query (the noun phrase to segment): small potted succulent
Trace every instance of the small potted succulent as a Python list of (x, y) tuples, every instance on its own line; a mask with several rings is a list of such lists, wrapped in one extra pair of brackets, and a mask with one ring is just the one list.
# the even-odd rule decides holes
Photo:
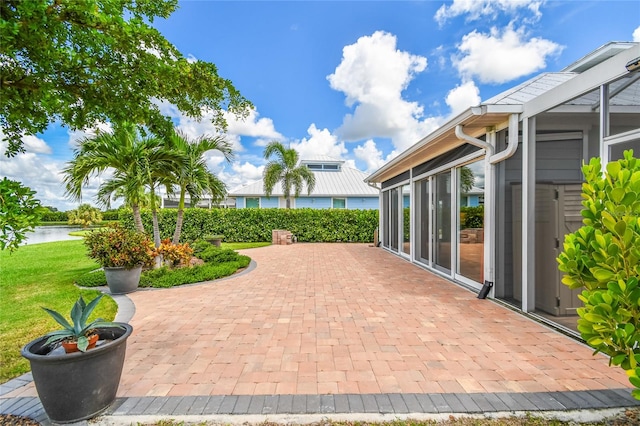
[[(71, 323), (59, 313), (48, 309), (44, 309), (64, 328), (48, 334), (32, 341), (22, 348), (21, 354), (29, 360), (36, 389), (44, 410), (52, 421), (58, 423), (71, 423), (94, 417), (106, 409), (114, 401), (122, 372), (126, 349), (126, 342), (132, 331), (132, 327), (125, 323), (108, 322), (98, 319), (89, 322), (89, 317), (103, 296), (101, 294), (87, 304), (81, 296), (74, 305), (70, 313)], [(62, 350), (62, 344), (75, 342), (78, 350), (67, 353), (67, 349)], [(91, 336), (96, 336), (97, 344), (91, 345)]]
[(153, 261), (153, 244), (145, 233), (125, 228), (117, 223), (106, 228), (92, 232), (85, 237), (85, 244), (89, 250), (88, 256), (94, 259), (103, 267), (111, 294), (125, 294), (136, 290), (139, 283), (142, 267), (149, 264)]

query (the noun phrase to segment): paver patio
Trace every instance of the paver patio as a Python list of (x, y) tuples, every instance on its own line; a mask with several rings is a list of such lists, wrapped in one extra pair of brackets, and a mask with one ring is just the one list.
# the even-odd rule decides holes
[[(271, 246), (245, 251), (258, 264), (254, 270), (216, 282), (163, 290), (138, 291), (129, 295), (135, 306), (124, 369), (118, 393), (119, 399), (150, 404), (154, 397), (180, 397), (223, 396), (363, 394), (473, 394), (517, 394), (631, 388), (625, 374), (620, 368), (609, 367), (606, 356), (592, 356), (591, 348), (489, 300), (478, 300), (475, 294), (378, 248), (363, 244), (297, 244), (286, 246)], [(36, 396), (32, 384), (2, 396), (7, 397)]]
[(534, 392), (617, 388), (630, 386), (625, 374), (618, 368), (610, 368), (604, 356), (593, 357), (590, 348), (488, 300), (478, 300), (474, 294), (378, 248), (363, 244), (298, 244), (287, 246), (270, 246), (248, 251), (258, 267), (247, 274), (215, 283), (166, 290), (142, 291), (130, 295), (136, 311), (119, 395), (134, 396), (378, 393), (451, 392)]

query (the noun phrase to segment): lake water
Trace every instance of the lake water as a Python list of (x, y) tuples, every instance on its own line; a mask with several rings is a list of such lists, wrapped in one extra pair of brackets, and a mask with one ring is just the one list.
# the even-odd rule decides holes
[(68, 240), (82, 239), (82, 237), (70, 236), (69, 233), (73, 231), (81, 230), (81, 227), (59, 225), (61, 226), (37, 226), (34, 232), (30, 232), (26, 233), (26, 241), (22, 244), (32, 244), (50, 242)]

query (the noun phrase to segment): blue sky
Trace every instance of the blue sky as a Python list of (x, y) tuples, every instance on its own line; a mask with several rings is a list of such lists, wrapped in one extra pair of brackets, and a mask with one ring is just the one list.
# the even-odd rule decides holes
[[(210, 153), (209, 166), (232, 188), (260, 179), (264, 162), (262, 152), (266, 143), (277, 139), (299, 150), (301, 156), (326, 155), (343, 159), (353, 166), (370, 173), (461, 111), (544, 71), (558, 71), (609, 41), (640, 41), (640, 2), (634, 1), (473, 0), (448, 2), (438, 1), (181, 1), (178, 10), (167, 19), (153, 23), (186, 56), (215, 63), (222, 77), (228, 78), (257, 108), (244, 123), (230, 117), (227, 137), (233, 144), (237, 156), (233, 163), (225, 163), (217, 153)], [(68, 210), (79, 204), (65, 198), (59, 171), (63, 168), (79, 138), (92, 132), (74, 132), (54, 123), (46, 133), (25, 137), (26, 153), (12, 159), (0, 158), (0, 174), (20, 181), (36, 190), (43, 204)], [(169, 104), (162, 109), (173, 116), (176, 125), (193, 137), (216, 132), (206, 121), (198, 123), (179, 115)], [(93, 179), (83, 193), (83, 201), (91, 203), (100, 179)]]

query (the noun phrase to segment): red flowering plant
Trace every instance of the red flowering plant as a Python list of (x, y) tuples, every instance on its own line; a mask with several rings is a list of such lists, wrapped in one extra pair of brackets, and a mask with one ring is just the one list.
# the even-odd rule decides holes
[(188, 243), (180, 244), (173, 244), (170, 239), (163, 239), (159, 247), (155, 249), (154, 256), (158, 255), (162, 257), (164, 263), (169, 266), (173, 267), (184, 266), (188, 266), (193, 255), (193, 250)]
[(142, 265), (146, 265), (151, 263), (153, 259), (153, 245), (146, 234), (133, 230), (122, 227), (120, 224), (113, 224), (105, 228), (89, 233), (85, 238), (84, 242), (89, 251), (88, 256), (97, 261), (102, 267), (123, 267), (129, 269)]

